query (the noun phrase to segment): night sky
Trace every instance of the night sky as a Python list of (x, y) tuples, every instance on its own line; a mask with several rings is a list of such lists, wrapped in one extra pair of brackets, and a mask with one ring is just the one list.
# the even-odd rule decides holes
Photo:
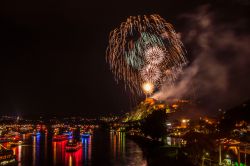
[[(105, 53), (108, 43), (108, 37), (110, 32), (129, 16), (134, 15), (152, 14), (157, 13), (174, 25), (176, 31), (180, 33), (187, 51), (187, 56), (190, 62), (194, 61), (198, 55), (194, 52), (198, 46), (195, 40), (191, 41), (187, 39), (192, 22), (190, 19), (189, 15), (205, 8), (213, 13), (219, 26), (228, 25), (237, 25), (232, 27), (235, 36), (249, 36), (249, 18), (247, 18), (247, 9), (249, 9), (249, 2), (246, 0), (222, 1), (218, 0), (204, 1), (199, 0), (193, 1), (182, 1), (178, 0), (173, 2), (161, 1), (98, 1), (94, 0), (88, 1), (81, 0), (75, 1), (36, 1), (32, 0), (12, 1), (2, 0), (0, 4), (0, 74), (1, 78), (0, 89), (0, 110), (1, 114), (28, 116), (65, 116), (69, 115), (92, 116), (110, 114), (121, 114), (130, 110), (133, 105), (129, 100), (129, 96), (125, 91), (122, 84), (117, 85), (110, 70), (108, 64), (105, 60)], [(229, 107), (248, 98), (250, 93), (249, 85), (250, 81), (247, 77), (250, 71), (248, 67), (237, 70), (238, 75), (228, 78), (228, 82), (234, 82), (228, 86), (227, 91), (233, 87), (233, 93), (231, 98), (219, 103), (219, 106)], [(221, 51), (219, 59), (221, 63), (231, 63), (227, 58), (232, 59), (235, 54), (230, 51)], [(206, 94), (202, 94), (200, 101), (208, 101), (210, 105), (215, 102), (210, 98), (206, 98)], [(237, 100), (233, 97), (237, 95)], [(249, 41), (247, 37), (245, 41)], [(215, 54), (219, 54), (217, 50)], [(249, 51), (245, 54), (249, 55)]]

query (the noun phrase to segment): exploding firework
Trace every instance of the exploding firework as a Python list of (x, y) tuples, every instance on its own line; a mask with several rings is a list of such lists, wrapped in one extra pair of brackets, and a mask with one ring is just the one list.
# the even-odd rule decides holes
[(150, 64), (157, 65), (161, 63), (162, 63), (163, 60), (165, 56), (165, 54), (164, 50), (157, 46), (153, 46), (155, 47), (149, 47), (149, 48), (145, 50), (145, 58), (146, 62)]
[(149, 82), (153, 84), (156, 84), (159, 80), (161, 76), (161, 72), (159, 68), (157, 66), (151, 65), (146, 65), (140, 72), (140, 77), (142, 78), (143, 82)]
[[(163, 83), (167, 81), (174, 82), (181, 70), (184, 64), (186, 64), (186, 60), (183, 49), (183, 45), (173, 28), (172, 25), (159, 16), (154, 14), (155, 15), (143, 16), (131, 16), (117, 28), (110, 33), (109, 44), (106, 54), (106, 58), (110, 65), (110, 67), (115, 76), (116, 81), (122, 80), (132, 93), (142, 93), (141, 87), (145, 82), (149, 82), (158, 88)], [(179, 70), (173, 70), (175, 69), (181, 69)]]
[(151, 94), (152, 93), (154, 89), (154, 85), (149, 82), (147, 82), (143, 84), (142, 87), (143, 90), (145, 94)]

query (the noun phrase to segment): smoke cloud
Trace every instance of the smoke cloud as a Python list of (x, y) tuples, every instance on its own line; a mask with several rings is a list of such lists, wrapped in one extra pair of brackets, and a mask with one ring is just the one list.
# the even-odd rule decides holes
[(220, 13), (210, 11), (210, 7), (207, 5), (199, 8), (193, 13), (188, 13), (179, 17), (186, 22), (188, 22), (184, 30), (181, 34), (182, 40), (187, 47), (187, 56), (190, 60), (190, 64), (186, 67), (176, 84), (171, 86), (167, 85), (163, 85), (160, 90), (153, 95), (154, 98), (161, 100), (167, 100), (175, 98), (190, 98), (199, 102), (210, 109), (218, 109), (222, 107), (227, 108), (239, 103), (242, 102), (249, 97), (250, 91), (249, 84), (250, 82), (249, 71), (250, 60), (249, 55), (250, 53), (249, 42), (250, 44), (249, 33), (243, 33), (240, 29), (243, 25), (244, 20), (240, 19), (234, 22), (234, 24), (230, 23), (226, 23), (217, 19)]

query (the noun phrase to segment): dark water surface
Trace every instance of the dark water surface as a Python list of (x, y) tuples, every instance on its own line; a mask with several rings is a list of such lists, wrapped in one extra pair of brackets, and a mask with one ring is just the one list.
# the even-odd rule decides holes
[(133, 141), (125, 138), (125, 133), (121, 132), (111, 132), (95, 131), (91, 137), (82, 139), (82, 148), (75, 152), (65, 152), (66, 141), (57, 142), (53, 142), (50, 134), (43, 134), (40, 136), (23, 135), (23, 138), (26, 144), (12, 148), (17, 158), (19, 165), (29, 166), (30, 165), (48, 165), (46, 166), (55, 165), (62, 166), (66, 165), (71, 166), (79, 166), (83, 165), (98, 166), (136, 166), (143, 166), (147, 165), (147, 160), (143, 157), (143, 153), (140, 147)]

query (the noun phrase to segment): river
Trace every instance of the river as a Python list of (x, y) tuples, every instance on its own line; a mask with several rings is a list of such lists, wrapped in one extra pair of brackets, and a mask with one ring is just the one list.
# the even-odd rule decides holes
[(18, 165), (22, 166), (31, 165), (37, 166), (42, 165), (75, 166), (79, 166), (83, 165), (90, 166), (141, 166), (147, 166), (147, 160), (143, 156), (143, 152), (139, 146), (132, 140), (125, 138), (125, 133), (121, 132), (106, 132), (97, 130), (88, 138), (82, 138), (82, 148), (75, 152), (65, 152), (66, 141), (57, 142), (53, 142), (51, 135), (47, 134), (42, 134), (39, 136), (23, 135), (24, 144), (12, 148), (16, 157), (17, 155)]

